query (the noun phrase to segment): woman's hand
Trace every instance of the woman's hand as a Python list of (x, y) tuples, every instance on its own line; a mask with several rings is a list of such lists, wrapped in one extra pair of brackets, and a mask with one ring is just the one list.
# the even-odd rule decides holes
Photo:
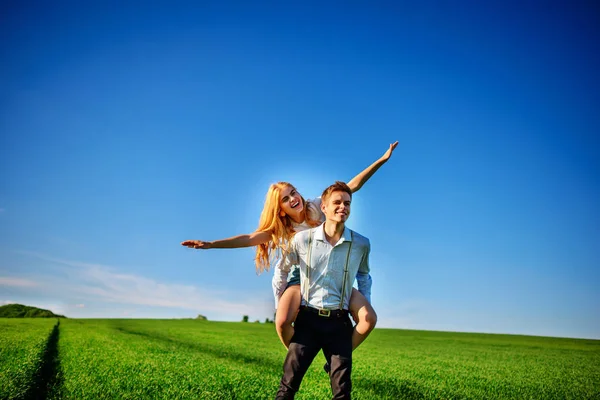
[(390, 144), (389, 148), (384, 154), (382, 157), (382, 159), (387, 161), (391, 156), (393, 152), (393, 150), (397, 147), (398, 143), (398, 141), (394, 142), (395, 143)]
[(181, 245), (189, 248), (198, 249), (209, 249), (213, 246), (211, 242), (196, 240), (187, 240), (182, 242), (181, 241)]
[(357, 192), (383, 164), (385, 164), (391, 156), (394, 150), (398, 144), (398, 140), (390, 145), (387, 151), (377, 160), (372, 164), (349, 181), (348, 184), (353, 193)]

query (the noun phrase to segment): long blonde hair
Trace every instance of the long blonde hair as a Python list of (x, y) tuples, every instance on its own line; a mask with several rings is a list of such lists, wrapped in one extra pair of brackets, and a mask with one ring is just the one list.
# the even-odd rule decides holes
[[(267, 192), (257, 231), (268, 232), (271, 234), (271, 241), (258, 245), (256, 249), (255, 262), (257, 273), (269, 270), (272, 259), (284, 256), (289, 242), (295, 233), (291, 218), (281, 210), (281, 191), (287, 187), (296, 188), (288, 182), (278, 182), (270, 186)], [(317, 226), (321, 223), (320, 218), (321, 212), (312, 202), (308, 202), (301, 196), (304, 208), (305, 220), (309, 226)]]

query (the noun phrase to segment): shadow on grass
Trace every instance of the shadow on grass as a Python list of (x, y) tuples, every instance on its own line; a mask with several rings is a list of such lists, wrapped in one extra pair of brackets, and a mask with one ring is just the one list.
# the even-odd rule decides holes
[(416, 388), (411, 386), (409, 382), (396, 382), (380, 379), (375, 379), (359, 377), (353, 377), (353, 389), (357, 389), (361, 391), (370, 393), (374, 398), (383, 399), (412, 400), (419, 400), (427, 398), (424, 393)]
[(174, 339), (170, 337), (155, 333), (151, 333), (132, 330), (122, 327), (114, 327), (118, 331), (127, 334), (140, 336), (159, 341), (172, 344), (194, 351), (210, 355), (214, 357), (228, 360), (234, 362), (239, 362), (250, 365), (255, 365), (270, 370), (280, 372), (284, 362), (283, 357), (279, 363), (267, 358), (254, 355), (251, 355), (206, 345), (201, 343), (191, 343)]
[(33, 378), (32, 384), (22, 398), (25, 400), (44, 400), (54, 398), (60, 398), (60, 393), (62, 385), (62, 374), (60, 370), (60, 362), (58, 352), (59, 329), (60, 321), (57, 322), (49, 336), (42, 358), (41, 364)]

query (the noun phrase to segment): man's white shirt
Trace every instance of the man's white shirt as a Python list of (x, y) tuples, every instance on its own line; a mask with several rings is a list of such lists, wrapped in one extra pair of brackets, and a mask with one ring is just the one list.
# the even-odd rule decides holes
[[(369, 262), (370, 244), (368, 239), (346, 227), (339, 241), (333, 246), (327, 241), (324, 231), (324, 223), (320, 226), (297, 233), (292, 240), (289, 250), (284, 258), (276, 264), (276, 272), (286, 276), (293, 265), (300, 265), (302, 304), (317, 308), (332, 310), (342, 308), (347, 310), (355, 277), (358, 284), (358, 289), (370, 303), (371, 283)], [(312, 248), (309, 253), (309, 241)], [(310, 263), (307, 259), (310, 252)], [(348, 269), (344, 274), (346, 264)]]

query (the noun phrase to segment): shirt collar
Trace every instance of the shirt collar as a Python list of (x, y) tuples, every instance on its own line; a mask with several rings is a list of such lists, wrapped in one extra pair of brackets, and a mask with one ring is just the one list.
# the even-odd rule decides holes
[[(315, 240), (326, 241), (327, 241), (326, 236), (325, 238), (324, 227), (325, 223), (322, 223), (319, 227), (315, 228), (315, 237), (314, 235)], [(346, 242), (345, 241), (351, 242), (352, 241), (352, 237), (350, 229), (346, 226), (345, 227), (340, 240), (338, 243)]]

